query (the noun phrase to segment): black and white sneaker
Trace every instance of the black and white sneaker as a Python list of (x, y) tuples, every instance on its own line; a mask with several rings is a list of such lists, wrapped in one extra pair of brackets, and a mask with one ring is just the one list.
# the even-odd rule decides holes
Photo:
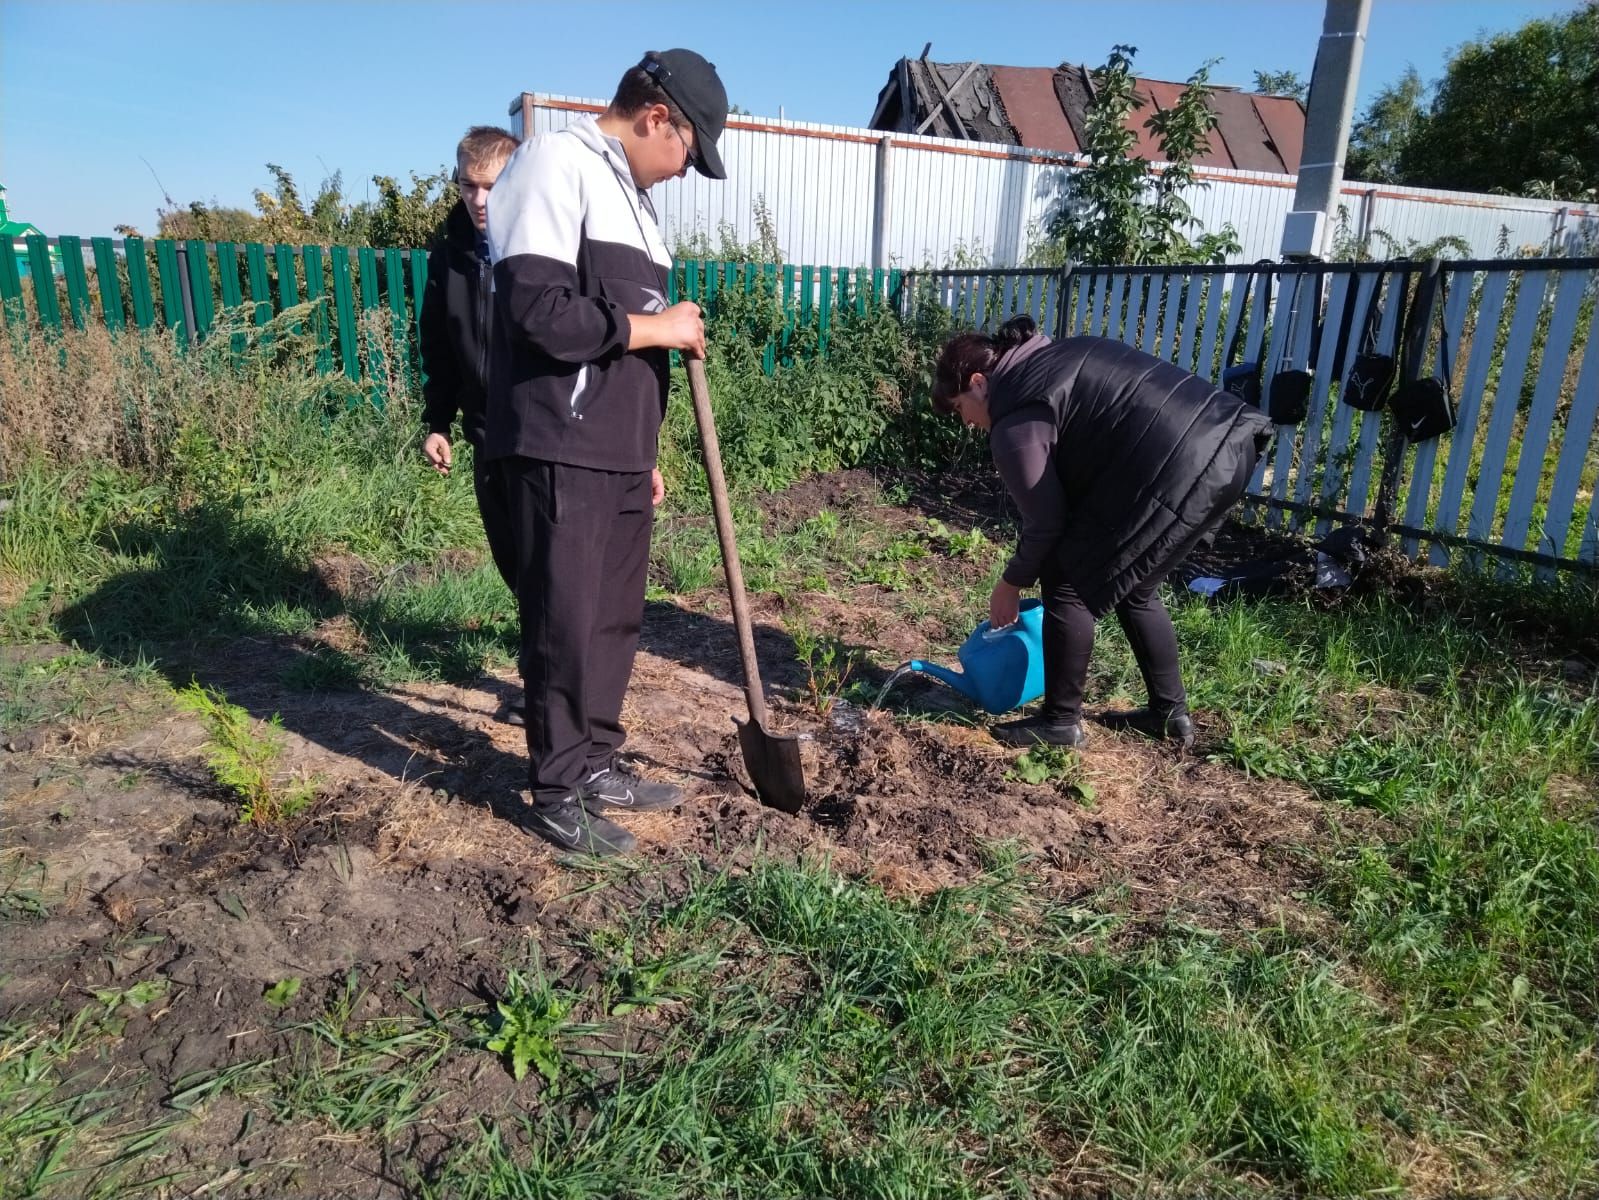
[(684, 797), (682, 789), (669, 783), (644, 780), (613, 766), (592, 773), (579, 789), (581, 801), (591, 812), (614, 811), (655, 811), (673, 807), (681, 803)]
[(581, 792), (573, 792), (555, 801), (535, 802), (527, 808), (524, 823), (529, 829), (561, 849), (601, 856), (609, 856), (630, 853), (636, 848), (636, 839), (624, 829), (590, 811), (580, 802)]

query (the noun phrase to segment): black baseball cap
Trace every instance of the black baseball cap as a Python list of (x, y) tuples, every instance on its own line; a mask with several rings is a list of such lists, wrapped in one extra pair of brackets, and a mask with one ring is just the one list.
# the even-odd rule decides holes
[(646, 55), (639, 65), (649, 74), (687, 118), (696, 133), (695, 166), (699, 173), (715, 180), (726, 180), (726, 172), (717, 147), (717, 141), (725, 128), (728, 106), (726, 91), (712, 63), (694, 51), (679, 48)]

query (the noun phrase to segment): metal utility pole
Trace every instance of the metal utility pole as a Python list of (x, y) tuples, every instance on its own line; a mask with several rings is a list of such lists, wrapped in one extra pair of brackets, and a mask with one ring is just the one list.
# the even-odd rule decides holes
[(1368, 22), (1371, 0), (1326, 0), (1323, 32), (1319, 42), (1308, 95), (1304, 141), (1293, 206), (1285, 221), (1281, 249), (1284, 259), (1320, 258), (1324, 254), (1336, 214)]
[(877, 150), (872, 231), (872, 264), (874, 268), (885, 269), (889, 267), (890, 253), (890, 230), (892, 206), (892, 137), (886, 134), (879, 139)]

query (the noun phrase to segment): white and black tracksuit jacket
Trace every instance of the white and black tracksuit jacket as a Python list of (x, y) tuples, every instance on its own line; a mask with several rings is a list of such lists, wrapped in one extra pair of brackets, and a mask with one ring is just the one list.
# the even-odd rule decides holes
[(658, 437), (669, 386), (669, 354), (665, 349), (627, 353), (631, 315), (663, 311), (671, 262), (647, 195), (635, 186), (621, 142), (602, 133), (591, 116), (566, 129), (538, 136), (517, 148), (490, 193), (488, 227), (495, 296), (485, 457), (520, 456), (614, 473), (649, 471), (656, 465)]

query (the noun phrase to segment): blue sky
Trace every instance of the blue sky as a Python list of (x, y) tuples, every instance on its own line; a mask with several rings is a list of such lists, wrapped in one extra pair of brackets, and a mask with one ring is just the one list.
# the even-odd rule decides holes
[[(1248, 85), (1253, 69), (1295, 69), (1308, 79), (1324, 10), (1319, 0), (1116, 0), (988, 0), (978, 3), (896, 0), (673, 3), (379, 3), (374, 0), (168, 2), (60, 0), (0, 0), (0, 175), (12, 213), (49, 233), (108, 234), (122, 221), (152, 233), (162, 195), (150, 168), (173, 198), (251, 207), (252, 189), (267, 185), (266, 161), (284, 165), (308, 193), (329, 170), (342, 169), (349, 194), (365, 196), (370, 175), (432, 170), (447, 160), (466, 125), (505, 122), (508, 102), (523, 90), (603, 97), (644, 49), (688, 45), (716, 61), (732, 100), (755, 114), (865, 125), (893, 61), (931, 41), (935, 58), (1038, 67), (1065, 61), (1099, 64), (1117, 41), (1136, 45), (1139, 73), (1179, 81), (1210, 56), (1223, 58), (1212, 74), (1216, 82)], [(1412, 62), (1428, 80), (1439, 76), (1447, 50), (1470, 37), (1575, 8), (1575, 0), (1374, 0), (1360, 92), (1362, 103)]]

